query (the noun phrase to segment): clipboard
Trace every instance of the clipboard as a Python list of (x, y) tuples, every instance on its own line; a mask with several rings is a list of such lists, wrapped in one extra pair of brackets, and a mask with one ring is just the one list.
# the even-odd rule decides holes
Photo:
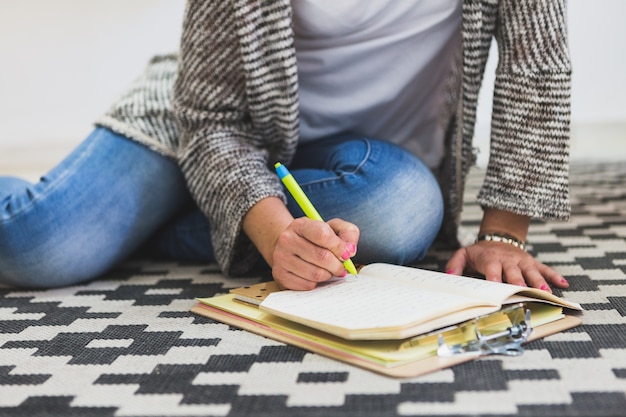
[[(529, 323), (530, 313), (521, 303), (492, 314), (503, 314), (514, 318), (509, 326), (494, 333), (481, 333), (480, 320), (495, 320), (494, 315), (489, 315), (405, 340), (389, 341), (350, 341), (273, 316), (260, 310), (258, 306), (271, 292), (281, 290), (274, 281), (235, 289), (229, 294), (209, 298), (211, 305), (199, 302), (191, 309), (193, 313), (291, 345), (391, 377), (400, 378), (417, 377), (491, 354), (520, 355), (523, 351), (522, 344), (581, 325), (580, 317), (567, 313), (561, 319), (532, 328)], [(412, 356), (411, 344), (428, 337), (437, 339), (436, 348), (429, 347)], [(448, 341), (455, 339), (448, 336), (465, 330), (476, 336), (458, 343)]]

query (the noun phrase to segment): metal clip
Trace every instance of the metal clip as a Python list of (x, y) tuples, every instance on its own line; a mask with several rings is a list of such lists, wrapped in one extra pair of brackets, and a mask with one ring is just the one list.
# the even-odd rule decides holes
[(524, 310), (523, 304), (517, 304), (503, 309), (499, 313), (507, 315), (512, 323), (506, 330), (489, 333), (488, 327), (482, 326), (480, 321), (492, 315), (479, 317), (469, 322), (464, 323), (462, 326), (473, 325), (475, 335), (475, 339), (459, 344), (450, 345), (446, 344), (443, 332), (438, 334), (438, 344), (437, 355), (446, 357), (451, 356), (466, 355), (479, 356), (493, 354), (498, 354), (512, 356), (517, 356), (523, 353), (522, 343), (526, 342), (532, 331), (532, 327), (530, 324), (530, 319), (531, 313), (529, 309)]

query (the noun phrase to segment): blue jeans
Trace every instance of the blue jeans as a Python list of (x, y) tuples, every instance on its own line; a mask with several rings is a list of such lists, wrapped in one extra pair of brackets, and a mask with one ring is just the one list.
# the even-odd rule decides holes
[[(35, 184), (13, 177), (0, 177), (0, 282), (25, 287), (50, 287), (74, 284), (97, 277), (142, 247), (155, 256), (202, 262), (215, 262), (208, 222), (194, 204), (176, 162), (107, 129), (98, 128), (63, 161)], [(289, 168), (324, 218), (340, 217), (359, 225), (361, 234), (355, 263), (387, 262), (405, 264), (423, 257), (438, 233), (443, 213), (441, 194), (437, 183), (428, 168), (408, 152), (388, 143), (354, 135), (343, 135), (301, 145)], [(287, 207), (295, 217), (303, 214), (291, 198)]]

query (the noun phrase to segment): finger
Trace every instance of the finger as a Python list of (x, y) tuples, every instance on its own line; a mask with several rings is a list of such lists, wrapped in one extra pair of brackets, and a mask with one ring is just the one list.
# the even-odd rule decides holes
[(309, 262), (298, 255), (297, 252), (291, 252), (284, 250), (274, 252), (274, 261), (272, 271), (273, 278), (286, 288), (293, 289), (304, 290), (313, 288), (319, 283), (332, 278), (335, 274), (327, 270)]
[[(337, 236), (334, 231), (327, 223), (315, 220), (305, 218), (295, 219), (292, 225), (296, 235), (301, 238), (295, 240), (293, 250), (296, 255), (303, 260), (311, 264), (315, 267), (324, 269), (332, 276), (344, 276), (345, 269), (342, 256), (349, 257), (346, 247), (346, 243)], [(314, 281), (329, 279), (325, 275), (318, 271), (314, 271)], [(309, 275), (305, 276), (308, 280)]]
[(559, 288), (568, 288), (569, 286), (568, 282), (562, 275), (552, 268), (540, 262), (538, 266), (539, 271), (550, 285), (553, 285)]
[(280, 266), (276, 266), (272, 269), (272, 273), (274, 280), (278, 283), (281, 288), (286, 289), (306, 291), (310, 290), (316, 287), (317, 282), (311, 281), (303, 278)]
[(552, 292), (542, 273), (538, 270), (536, 265), (525, 270), (524, 273), (527, 282), (530, 287), (537, 288), (548, 292)]
[(468, 262), (468, 257), (466, 248), (462, 248), (457, 250), (453, 255), (448, 261), (445, 267), (446, 273), (450, 274), (461, 275), (465, 269)]
[(311, 247), (299, 254), (299, 258), (306, 264), (306, 268), (303, 268), (297, 272), (300, 275), (317, 282), (322, 282), (334, 276), (344, 276), (346, 272), (345, 268), (341, 260), (339, 260), (330, 250), (314, 245), (310, 245)]
[(502, 264), (499, 262), (490, 262), (485, 266), (483, 274), (485, 275), (485, 279), (489, 281), (498, 282), (502, 282)]
[[(329, 272), (340, 273), (345, 268), (338, 269), (340, 264), (351, 257), (356, 250), (355, 244), (349, 245), (340, 237), (329, 223), (305, 219), (309, 221), (298, 223), (298, 231), (307, 240), (321, 250), (309, 251), (306, 259), (315, 264), (329, 268)], [(348, 232), (353, 227), (357, 227), (347, 222), (335, 220), (332, 224), (343, 228), (349, 233), (354, 235), (354, 231)]]
[[(344, 276), (345, 270), (342, 263), (329, 251), (316, 245), (308, 240), (294, 229), (298, 229), (296, 224), (299, 220), (294, 220), (287, 230), (279, 235), (273, 254), (273, 274), (275, 279), (278, 278), (279, 283), (284, 282), (280, 280), (281, 276), (279, 275), (283, 270), (305, 280), (317, 283), (327, 280), (334, 276)], [(314, 221), (306, 219), (312, 223)]]
[(527, 285), (521, 270), (517, 265), (513, 264), (509, 264), (502, 268), (503, 274), (504, 272), (503, 280), (510, 284), (515, 285), (526, 287)]
[[(360, 236), (360, 231), (358, 227), (352, 223), (346, 221), (341, 219), (336, 218), (328, 221), (328, 225), (334, 230), (336, 235), (342, 240), (346, 243), (346, 248), (349, 252), (351, 258), (356, 254), (357, 246)], [(345, 260), (344, 256), (340, 257)]]
[[(293, 274), (305, 280), (317, 283), (325, 281), (335, 276), (344, 276), (346, 272), (341, 263), (334, 259), (332, 260), (339, 265), (333, 269), (338, 272), (336, 272), (309, 260), (307, 257), (314, 259), (320, 259), (310, 255), (312, 251), (310, 250), (305, 252), (302, 256), (294, 256), (290, 257), (284, 262), (279, 265)], [(317, 250), (324, 253), (327, 256), (332, 257), (328, 251), (324, 251), (318, 248)]]

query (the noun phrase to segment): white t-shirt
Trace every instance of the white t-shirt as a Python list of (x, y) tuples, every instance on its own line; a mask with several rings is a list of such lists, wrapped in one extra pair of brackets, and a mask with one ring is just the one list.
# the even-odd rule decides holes
[(292, 0), (296, 53), (298, 65), (301, 122), (300, 127), (301, 141), (310, 141), (341, 132), (351, 131), (399, 144), (417, 155), (430, 167), (437, 166), (443, 153), (443, 129), (438, 119), (444, 86), (454, 56), (460, 44), (461, 0)]

